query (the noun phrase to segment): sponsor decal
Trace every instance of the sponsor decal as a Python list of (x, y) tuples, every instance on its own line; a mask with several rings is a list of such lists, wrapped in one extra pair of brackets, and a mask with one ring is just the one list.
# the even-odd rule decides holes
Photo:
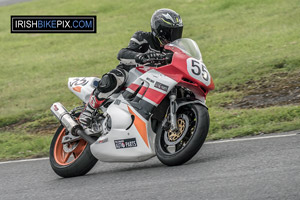
[(114, 140), (115, 144), (116, 149), (120, 149), (127, 148), (137, 147), (137, 145), (136, 138), (128, 138), (130, 139), (126, 139), (116, 140), (115, 141)]
[(34, 16), (28, 15), (30, 16), (11, 16), (11, 33), (96, 33), (96, 16), (59, 16), (55, 15), (49, 16)]
[(93, 109), (94, 108), (96, 107), (96, 105), (97, 102), (94, 95), (92, 96), (91, 97), (89, 102)]
[(121, 101), (122, 100), (116, 99), (114, 103), (114, 104), (119, 105), (120, 105)]
[(104, 138), (106, 139), (99, 140), (98, 144), (99, 143), (102, 144), (108, 142), (108, 138)]
[(81, 88), (81, 86), (78, 86), (71, 88), (75, 91), (80, 93), (81, 91), (82, 86)]
[(154, 83), (154, 80), (153, 80), (148, 77), (147, 76), (146, 80), (152, 83)]
[(148, 71), (152, 69), (148, 66), (139, 66), (135, 68), (137, 69), (137, 70), (143, 73), (147, 72)]
[(162, 90), (166, 92), (168, 91), (168, 86), (161, 83), (157, 81), (154, 86), (155, 87)]
[(60, 109), (56, 106), (58, 105), (54, 105), (54, 110), (57, 111)]
[(70, 87), (77, 86), (84, 86), (90, 81), (86, 80), (86, 78), (80, 78), (82, 79), (78, 78), (76, 78), (71, 82), (70, 83)]

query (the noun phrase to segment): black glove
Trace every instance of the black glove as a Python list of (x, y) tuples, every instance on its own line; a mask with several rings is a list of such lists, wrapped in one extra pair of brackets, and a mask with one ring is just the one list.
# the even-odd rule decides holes
[(141, 64), (146, 64), (144, 63), (160, 60), (164, 60), (165, 58), (165, 54), (152, 52), (147, 52), (149, 53), (141, 53), (136, 55), (135, 58), (136, 63)]

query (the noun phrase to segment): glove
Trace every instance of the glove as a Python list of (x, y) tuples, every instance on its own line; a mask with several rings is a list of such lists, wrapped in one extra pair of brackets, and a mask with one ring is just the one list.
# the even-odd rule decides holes
[(146, 53), (140, 53), (135, 56), (135, 59), (136, 63), (141, 64), (145, 64), (145, 63), (157, 60), (163, 60), (165, 59), (165, 55), (160, 53), (150, 52)]

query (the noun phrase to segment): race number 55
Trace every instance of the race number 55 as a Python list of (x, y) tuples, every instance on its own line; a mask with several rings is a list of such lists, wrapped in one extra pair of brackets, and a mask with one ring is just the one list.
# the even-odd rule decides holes
[(200, 61), (193, 58), (188, 58), (187, 61), (187, 70), (190, 75), (191, 76), (196, 79), (202, 82), (206, 85), (209, 85), (210, 83), (210, 76), (208, 71), (206, 67), (203, 62)]

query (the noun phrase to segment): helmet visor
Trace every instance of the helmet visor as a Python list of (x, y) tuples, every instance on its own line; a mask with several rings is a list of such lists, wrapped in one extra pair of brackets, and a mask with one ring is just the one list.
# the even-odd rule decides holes
[(166, 28), (161, 29), (163, 30), (163, 34), (162, 36), (169, 42), (175, 41), (176, 40), (182, 37), (183, 27), (181, 26), (182, 27)]

